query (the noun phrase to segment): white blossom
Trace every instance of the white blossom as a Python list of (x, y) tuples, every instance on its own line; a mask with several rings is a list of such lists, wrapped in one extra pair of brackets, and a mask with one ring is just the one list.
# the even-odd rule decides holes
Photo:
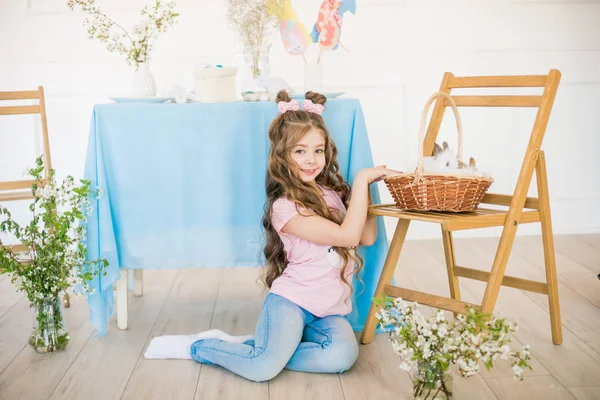
[(512, 368), (512, 370), (515, 376), (517, 376), (517, 377), (522, 375), (524, 371), (523, 368), (519, 367), (518, 365), (514, 365)]
[[(45, 184), (41, 182), (43, 167), (42, 157), (36, 159), (37, 167), (29, 170), (29, 174), (34, 178), (34, 187), (39, 188), (30, 207), (32, 217), (31, 222), (23, 228), (13, 220), (8, 210), (0, 205), (0, 233), (8, 233), (17, 237), (26, 246), (26, 251), (15, 255), (9, 252), (0, 252), (0, 269), (8, 274), (16, 288), (26, 294), (31, 303), (47, 298), (58, 298), (77, 282), (84, 289), (81, 294), (85, 294), (85, 290), (89, 289), (89, 276), (85, 280), (83, 274), (88, 268), (93, 273), (101, 273), (106, 260), (86, 261), (87, 250), (84, 244), (85, 238), (85, 230), (82, 225), (86, 220), (85, 214), (81, 213), (82, 208), (89, 206), (89, 201), (85, 194), (89, 192), (89, 183), (76, 186), (72, 177), (67, 176), (60, 185), (56, 184), (54, 170), (50, 170), (49, 176)], [(14, 260), (26, 259), (30, 262), (28, 268), (15, 267)], [(96, 262), (101, 262), (101, 267), (96, 267)]]
[(439, 310), (436, 315), (436, 320), (437, 322), (441, 322), (446, 321), (445, 315), (443, 311)]
[(152, 48), (152, 39), (157, 39), (158, 33), (166, 32), (168, 28), (177, 22), (178, 13), (174, 12), (175, 2), (163, 3), (157, 0), (152, 6), (145, 6), (141, 12), (142, 21), (133, 27), (131, 34), (120, 25), (101, 11), (99, 7), (95, 5), (95, 0), (68, 0), (67, 5), (72, 11), (77, 5), (87, 16), (84, 20), (84, 25), (87, 29), (88, 37), (92, 39), (97, 39), (106, 44), (107, 49), (111, 52), (116, 52), (126, 56), (128, 63), (136, 67), (149, 61)]
[(406, 362), (402, 362), (399, 366), (400, 366), (400, 368), (406, 371), (410, 371), (411, 367), (412, 369), (411, 365), (407, 364)]
[(447, 328), (445, 324), (444, 324), (440, 326), (437, 333), (440, 338), (443, 339), (448, 333), (448, 332)]
[(479, 327), (482, 316), (473, 310), (466, 315), (460, 315), (452, 321), (446, 319), (444, 312), (439, 309), (433, 317), (425, 318), (420, 312), (416, 303), (407, 302), (402, 299), (396, 299), (386, 303), (380, 310), (377, 317), (383, 328), (390, 328), (388, 333), (394, 350), (402, 360), (400, 368), (409, 370), (424, 362), (437, 371), (445, 370), (449, 363), (457, 364), (462, 375), (466, 377), (479, 373), (481, 363), (490, 368), (497, 359), (509, 359), (516, 379), (522, 379), (524, 365), (529, 368), (530, 350), (528, 345), (517, 351), (511, 351), (508, 345), (511, 340), (510, 334), (517, 326), (495, 317), (484, 321), (484, 328)]

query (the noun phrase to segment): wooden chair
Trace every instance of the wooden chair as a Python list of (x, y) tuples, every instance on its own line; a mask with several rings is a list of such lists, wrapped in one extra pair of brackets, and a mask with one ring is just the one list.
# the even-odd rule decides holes
[[(548, 296), (553, 344), (562, 344), (562, 334), (553, 238), (551, 222), (545, 155), (541, 147), (561, 76), (559, 70), (551, 70), (548, 75), (455, 77), (452, 73), (445, 73), (439, 91), (449, 94), (453, 88), (543, 87), (542, 95), (452, 96), (458, 106), (491, 107), (537, 107), (537, 113), (513, 196), (487, 193), (481, 203), (505, 206), (503, 210), (480, 207), (477, 211), (465, 213), (423, 212), (403, 211), (390, 204), (371, 205), (368, 214), (399, 218), (374, 297), (386, 295), (463, 314), (467, 305), (488, 313), (493, 311), (501, 285), (544, 294)], [(411, 220), (438, 223), (441, 227), (451, 298), (446, 298), (390, 285)], [(519, 223), (541, 223), (542, 238), (545, 258), (546, 282), (540, 282), (504, 275)], [(456, 265), (452, 231), (491, 227), (504, 226), (490, 273)], [(480, 306), (461, 301), (458, 277), (488, 282)], [(438, 98), (434, 108), (424, 141), (424, 154), (432, 154), (434, 145), (448, 100)], [(371, 343), (377, 324), (376, 314), (380, 307), (372, 303), (361, 338), (361, 344)], [(526, 197), (535, 170), (539, 198)]]
[[(37, 104), (31, 105), (20, 105), (4, 106), (0, 105), (0, 116), (5, 115), (14, 115), (39, 114), (41, 122), (43, 145), (44, 167), (44, 178), (48, 179), (51, 167), (51, 162), (47, 124), (44, 93), (42, 85), (35, 91), (22, 91), (0, 92), (0, 101), (21, 100), (37, 100)], [(15, 181), (0, 181), (0, 202), (23, 200), (33, 199), (34, 197), (31, 191), (34, 180), (19, 180)], [(11, 248), (14, 252), (24, 251), (26, 247), (22, 244), (4, 246)], [(63, 304), (66, 308), (70, 306), (70, 299), (68, 295), (63, 296)]]

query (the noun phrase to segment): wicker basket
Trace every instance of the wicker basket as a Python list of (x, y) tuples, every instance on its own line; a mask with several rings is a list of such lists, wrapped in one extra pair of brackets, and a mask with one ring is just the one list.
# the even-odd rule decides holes
[(419, 132), (418, 165), (415, 173), (391, 175), (386, 176), (384, 180), (398, 208), (408, 210), (431, 211), (443, 211), (460, 212), (476, 210), (488, 189), (493, 182), (492, 178), (477, 177), (465, 175), (455, 174), (428, 173), (423, 170), (424, 155), (423, 144), (425, 137), (427, 115), (430, 107), (438, 97), (444, 97), (450, 104), (455, 116), (458, 134), (458, 147), (457, 158), (460, 162), (462, 158), (463, 137), (461, 121), (456, 104), (450, 96), (442, 92), (436, 92), (428, 100), (422, 113)]

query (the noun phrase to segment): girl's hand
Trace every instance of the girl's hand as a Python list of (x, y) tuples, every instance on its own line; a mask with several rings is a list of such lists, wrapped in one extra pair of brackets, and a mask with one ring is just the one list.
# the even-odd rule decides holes
[(357, 178), (360, 177), (366, 179), (369, 184), (380, 181), (387, 175), (392, 174), (397, 172), (392, 170), (387, 169), (385, 165), (381, 166), (370, 168), (366, 168), (362, 170), (357, 173)]

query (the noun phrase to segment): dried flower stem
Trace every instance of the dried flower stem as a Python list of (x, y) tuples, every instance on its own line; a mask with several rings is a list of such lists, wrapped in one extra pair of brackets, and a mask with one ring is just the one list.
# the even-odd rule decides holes
[(277, 16), (267, 14), (268, 5), (266, 1), (262, 0), (226, 0), (228, 8), (227, 16), (231, 26), (237, 31), (238, 35), (241, 40), (244, 47), (250, 52), (251, 62), (250, 68), (255, 79), (263, 73), (260, 69), (259, 64), (265, 40), (270, 33), (271, 29), (274, 29), (278, 21)]
[(101, 11), (99, 7), (95, 5), (95, 0), (67, 0), (67, 6), (72, 10), (77, 6), (88, 15), (84, 21), (84, 26), (87, 27), (88, 37), (92, 39), (98, 39), (105, 44), (110, 52), (114, 51), (127, 56), (127, 63), (138, 68), (140, 64), (149, 62), (152, 47), (151, 39), (156, 38), (159, 32), (166, 32), (169, 26), (174, 25), (179, 14), (173, 11), (175, 6), (174, 2), (163, 4), (158, 0), (151, 7), (145, 6), (141, 12), (143, 18), (142, 23), (134, 26), (132, 34)]

